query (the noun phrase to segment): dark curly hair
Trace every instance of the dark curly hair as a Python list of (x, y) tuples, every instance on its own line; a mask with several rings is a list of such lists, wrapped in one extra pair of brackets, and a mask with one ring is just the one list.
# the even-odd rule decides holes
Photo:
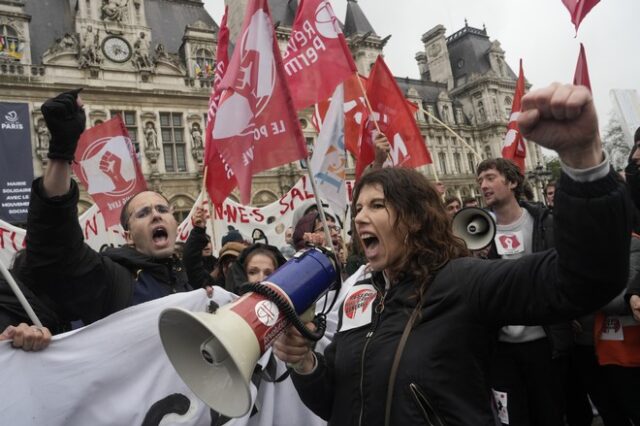
[(393, 271), (399, 279), (414, 278), (419, 295), (424, 294), (435, 273), (453, 259), (470, 255), (465, 243), (453, 234), (451, 224), (439, 195), (426, 177), (414, 170), (405, 168), (385, 168), (373, 171), (363, 176), (354, 188), (352, 210), (354, 212), (361, 190), (366, 186), (380, 185), (384, 194), (386, 204), (394, 209), (397, 214), (395, 229), (407, 231), (404, 247), (404, 254), (397, 271)]
[(512, 160), (501, 158), (491, 158), (483, 161), (477, 167), (476, 177), (486, 170), (493, 169), (497, 170), (500, 174), (504, 176), (507, 182), (515, 183), (517, 185), (513, 190), (515, 198), (520, 200), (524, 195), (524, 180), (526, 179), (516, 164)]

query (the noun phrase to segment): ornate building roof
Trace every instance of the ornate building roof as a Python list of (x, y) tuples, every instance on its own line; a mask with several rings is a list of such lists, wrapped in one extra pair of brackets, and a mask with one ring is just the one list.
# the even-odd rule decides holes
[(76, 33), (74, 22), (74, 15), (68, 0), (34, 0), (25, 2), (25, 12), (32, 17), (29, 24), (29, 30), (31, 42), (31, 60), (32, 64), (42, 64), (42, 56), (47, 49), (53, 44), (56, 39), (61, 39), (65, 33), (72, 34)]
[(145, 0), (145, 12), (148, 25), (151, 29), (153, 44), (163, 44), (167, 52), (172, 53), (177, 53), (182, 44), (185, 28), (187, 26), (192, 26), (203, 25), (217, 32), (218, 26), (213, 19), (204, 8), (200, 1), (189, 2), (172, 0)]
[(357, 2), (357, 0), (348, 0), (347, 7), (346, 18), (344, 24), (344, 33), (346, 37), (357, 34), (364, 34), (369, 33), (372, 35), (377, 35), (375, 31), (367, 18)]

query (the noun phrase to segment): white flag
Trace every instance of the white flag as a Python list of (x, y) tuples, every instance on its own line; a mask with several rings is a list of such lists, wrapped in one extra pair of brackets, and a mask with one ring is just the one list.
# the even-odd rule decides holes
[(335, 207), (337, 211), (344, 212), (346, 208), (346, 190), (345, 177), (346, 157), (344, 141), (344, 85), (340, 83), (333, 94), (332, 99), (316, 143), (310, 163), (310, 167), (315, 179), (320, 197)]

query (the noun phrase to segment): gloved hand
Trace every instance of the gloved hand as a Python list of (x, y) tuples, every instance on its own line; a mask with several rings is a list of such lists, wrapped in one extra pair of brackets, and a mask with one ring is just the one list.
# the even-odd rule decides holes
[(74, 155), (77, 145), (80, 136), (85, 129), (86, 121), (86, 116), (83, 108), (77, 104), (78, 93), (83, 89), (75, 89), (71, 91), (64, 92), (53, 98), (49, 99), (42, 105), (41, 110), (46, 123), (51, 135), (49, 147), (48, 158), (66, 160), (70, 162), (74, 160)]

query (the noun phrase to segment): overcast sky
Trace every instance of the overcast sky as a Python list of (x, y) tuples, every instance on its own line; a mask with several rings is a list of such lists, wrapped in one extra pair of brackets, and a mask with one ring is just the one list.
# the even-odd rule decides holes
[[(602, 128), (606, 125), (612, 106), (609, 89), (640, 89), (640, 0), (602, 0), (583, 21), (577, 37), (569, 15), (561, 0), (360, 0), (359, 4), (378, 35), (382, 37), (393, 35), (384, 50), (386, 61), (394, 75), (418, 78), (418, 69), (414, 57), (416, 52), (424, 50), (420, 36), (439, 23), (447, 28), (447, 36), (462, 28), (466, 17), (470, 26), (481, 28), (485, 24), (490, 38), (501, 42), (508, 63), (517, 74), (518, 60), (522, 57), (525, 76), (534, 88), (545, 86), (554, 81), (572, 82), (581, 41), (585, 46), (592, 86)], [(220, 22), (224, 8), (224, 0), (204, 0), (205, 6), (216, 22)], [(347, 0), (331, 0), (337, 17), (344, 22)]]

